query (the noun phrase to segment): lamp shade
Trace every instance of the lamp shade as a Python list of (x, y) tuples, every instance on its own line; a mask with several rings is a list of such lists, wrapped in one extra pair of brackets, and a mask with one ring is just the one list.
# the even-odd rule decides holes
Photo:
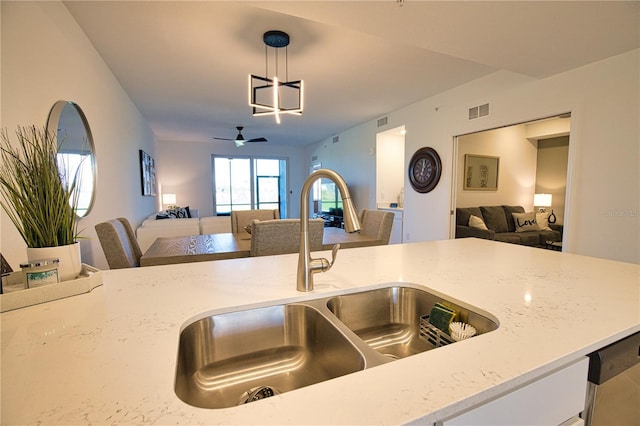
[(176, 196), (176, 194), (168, 193), (162, 195), (162, 201), (164, 205), (175, 205), (177, 201)]
[(543, 207), (550, 207), (552, 204), (552, 195), (550, 194), (538, 193), (540, 194), (534, 194), (534, 206)]

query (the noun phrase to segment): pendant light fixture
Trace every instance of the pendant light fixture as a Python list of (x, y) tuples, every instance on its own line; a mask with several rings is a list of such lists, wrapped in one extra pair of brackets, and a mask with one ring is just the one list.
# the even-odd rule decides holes
[[(282, 115), (301, 115), (303, 111), (303, 80), (288, 81), (288, 52), (287, 47), (290, 41), (289, 35), (281, 31), (273, 30), (264, 33), (263, 38), (265, 46), (265, 77), (249, 75), (249, 104), (252, 108), (253, 116), (274, 115), (276, 122), (280, 124)], [(280, 50), (284, 50), (285, 72), (283, 81), (279, 75)], [(272, 78), (269, 78), (269, 57), (270, 49), (272, 50), (273, 68)]]

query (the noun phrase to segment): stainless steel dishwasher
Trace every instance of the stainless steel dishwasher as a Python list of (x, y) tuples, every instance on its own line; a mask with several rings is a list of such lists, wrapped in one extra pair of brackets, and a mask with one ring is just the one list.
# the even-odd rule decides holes
[(585, 410), (582, 415), (586, 426), (635, 426), (640, 425), (640, 331), (630, 336), (603, 348), (589, 355), (590, 361), (589, 366), (587, 395)]

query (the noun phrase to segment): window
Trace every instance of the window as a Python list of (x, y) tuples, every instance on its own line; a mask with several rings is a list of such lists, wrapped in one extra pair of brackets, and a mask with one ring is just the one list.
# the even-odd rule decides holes
[(279, 209), (281, 217), (285, 218), (287, 210), (286, 201), (286, 179), (287, 159), (274, 158), (231, 157), (213, 156), (214, 208), (216, 215), (229, 215), (232, 210), (269, 209)]

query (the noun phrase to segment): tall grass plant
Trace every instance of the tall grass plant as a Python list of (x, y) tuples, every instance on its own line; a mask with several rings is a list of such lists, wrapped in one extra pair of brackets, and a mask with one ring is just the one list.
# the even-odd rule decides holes
[(66, 182), (63, 177), (64, 173), (57, 161), (58, 146), (55, 135), (48, 132), (46, 128), (38, 128), (34, 126), (18, 127), (16, 132), (17, 144), (12, 144), (5, 129), (0, 130), (0, 204), (18, 230), (28, 247), (33, 248), (61, 246), (76, 243), (78, 236), (77, 227), (79, 217), (75, 214), (79, 191), (74, 191), (76, 179)]

